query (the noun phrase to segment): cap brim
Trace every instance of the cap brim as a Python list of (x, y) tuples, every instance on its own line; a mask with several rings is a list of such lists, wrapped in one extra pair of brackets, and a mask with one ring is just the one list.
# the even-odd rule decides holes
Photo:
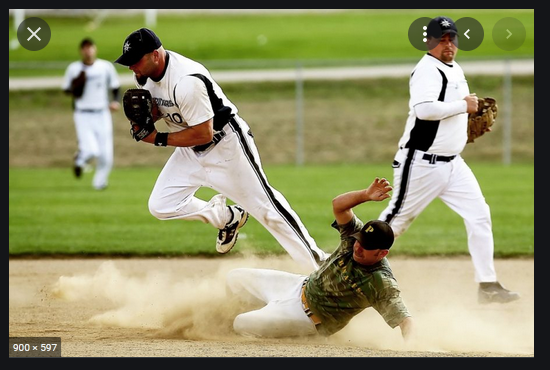
[(452, 34), (458, 36), (458, 34), (455, 30), (449, 29), (450, 30), (446, 30), (442, 31), (442, 35), (447, 34)]
[(134, 55), (132, 55), (128, 53), (124, 54), (123, 54), (118, 58), (116, 59), (114, 63), (117, 63), (126, 66), (130, 66), (137, 63), (141, 58)]
[(368, 247), (366, 241), (363, 240), (363, 236), (361, 232), (362, 231), (357, 232), (357, 233), (350, 235), (355, 239), (361, 244), (362, 248), (367, 250), (371, 250), (372, 249)]
[[(368, 250), (386, 249), (390, 250), (392, 243), (393, 245), (393, 239), (389, 246), (385, 247), (380, 244), (381, 243), (380, 241), (376, 242), (369, 238), (369, 240), (364, 240), (365, 237), (361, 231), (358, 232), (353, 234), (350, 236), (357, 240), (363, 249)], [(383, 241), (382, 244), (384, 244)]]

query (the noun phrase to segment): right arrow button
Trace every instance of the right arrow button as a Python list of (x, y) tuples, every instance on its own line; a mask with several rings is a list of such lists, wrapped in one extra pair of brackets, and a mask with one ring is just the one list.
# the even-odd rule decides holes
[[(495, 42), (496, 46), (505, 51), (512, 51), (517, 49), (522, 46), (526, 38), (526, 30), (524, 25), (518, 19), (511, 17), (506, 17), (497, 21), (493, 28), (492, 33), (493, 41)], [(457, 26), (458, 28), (458, 21)]]

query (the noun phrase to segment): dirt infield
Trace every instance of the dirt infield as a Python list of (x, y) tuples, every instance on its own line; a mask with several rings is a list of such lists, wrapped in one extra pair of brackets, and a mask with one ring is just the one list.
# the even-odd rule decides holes
[(522, 298), (512, 303), (481, 305), (476, 302), (477, 285), (473, 280), (473, 267), (469, 258), (389, 258), (406, 303), (416, 319), (417, 339), (405, 347), (398, 329), (391, 329), (373, 309), (368, 309), (353, 319), (347, 327), (330, 338), (300, 338), (273, 340), (239, 337), (231, 331), (232, 319), (240, 308), (230, 306), (225, 299), (224, 275), (233, 267), (265, 267), (300, 272), (287, 256), (260, 259), (235, 254), (219, 258), (77, 259), (9, 259), (9, 337), (61, 337), (62, 357), (534, 357), (534, 259), (507, 259), (494, 261), (500, 281), (509, 288), (521, 293)]

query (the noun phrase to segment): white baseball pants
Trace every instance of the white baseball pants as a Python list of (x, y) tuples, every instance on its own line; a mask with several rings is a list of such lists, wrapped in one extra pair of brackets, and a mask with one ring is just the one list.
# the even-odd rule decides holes
[(75, 110), (73, 115), (74, 119), (78, 145), (78, 154), (75, 160), (76, 165), (84, 168), (88, 162), (94, 159), (96, 160), (94, 176), (92, 182), (93, 187), (97, 189), (101, 189), (107, 186), (110, 173), (113, 166), (113, 136), (112, 117), (109, 109), (93, 111), (81, 111)]
[[(380, 214), (379, 219), (389, 222), (397, 237), (405, 232), (420, 213), (437, 197), (463, 218), (467, 233), (468, 248), (474, 265), (476, 282), (492, 282), (497, 281), (493, 258), (494, 246), (490, 208), (486, 202), (476, 177), (460, 155), (449, 162), (436, 162), (432, 164), (422, 158), (425, 152), (416, 150), (414, 154), (408, 156), (409, 149), (400, 149), (394, 158), (393, 187), (392, 197), (388, 205)], [(427, 239), (425, 243), (434, 243)]]
[(267, 269), (240, 268), (229, 271), (226, 280), (227, 290), (247, 304), (265, 304), (262, 308), (237, 315), (233, 323), (234, 331), (242, 335), (260, 337), (285, 337), (315, 335), (317, 331), (313, 322), (304, 311), (301, 300), (301, 288), (307, 276), (280, 271)]
[[(216, 145), (203, 153), (198, 153), (187, 147), (177, 147), (160, 173), (149, 199), (149, 210), (157, 218), (163, 220), (173, 219), (198, 220), (210, 224), (218, 229), (224, 228), (230, 216), (225, 203), (225, 196), (240, 205), (268, 230), (297, 263), (311, 271), (319, 268), (314, 253), (324, 260), (328, 255), (318, 247), (299, 217), (282, 194), (270, 185), (264, 172), (254, 140), (250, 133), (248, 124), (237, 116), (223, 128), (227, 135)], [(194, 196), (199, 187), (209, 187), (223, 195), (216, 195), (208, 202)]]

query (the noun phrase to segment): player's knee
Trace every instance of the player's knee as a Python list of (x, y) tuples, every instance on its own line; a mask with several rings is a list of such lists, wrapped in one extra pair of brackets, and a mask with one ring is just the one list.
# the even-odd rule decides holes
[(162, 206), (160, 202), (154, 198), (149, 198), (148, 204), (149, 212), (156, 218), (161, 220), (166, 219), (166, 212), (162, 212)]
[(269, 328), (264, 326), (260, 323), (250, 317), (250, 313), (239, 314), (234, 320), (233, 323), (233, 329), (237, 334), (248, 337), (260, 338), (263, 337), (269, 337)]
[(394, 236), (395, 240), (396, 239), (400, 236), (405, 233), (410, 225), (410, 223), (395, 222), (391, 222), (393, 223), (390, 223)]
[(248, 269), (242, 268), (238, 268), (229, 271), (226, 276), (226, 285), (230, 291), (231, 290), (234, 293), (238, 293), (238, 292), (241, 288), (243, 279), (245, 280), (247, 279), (247, 275), (246, 270)]
[(240, 275), (239, 269), (233, 269), (229, 271), (226, 276), (226, 281), (228, 284), (232, 284), (235, 280), (237, 280), (239, 275)]
[(484, 205), (476, 207), (470, 210), (470, 213), (465, 217), (465, 221), (474, 225), (488, 224), (489, 226), (491, 223), (491, 214), (489, 205), (485, 203)]
[(477, 218), (475, 222), (481, 224), (486, 224), (491, 225), (492, 222), (491, 219), (490, 213), (486, 212), (487, 213), (480, 214)]
[(235, 288), (233, 288), (238, 280), (238, 274), (234, 271), (236, 270), (232, 270), (228, 272), (226, 276), (226, 288), (228, 292), (234, 293), (233, 290)]
[(287, 218), (281, 217), (281, 213), (276, 209), (271, 208), (270, 205), (267, 205), (262, 209), (254, 213), (254, 218), (268, 229), (283, 230), (288, 227), (288, 223)]
[(253, 335), (250, 331), (249, 329), (248, 320), (245, 319), (247, 318), (243, 318), (243, 314), (241, 314), (236, 316), (233, 322), (233, 330), (238, 334), (246, 336), (249, 336)]

